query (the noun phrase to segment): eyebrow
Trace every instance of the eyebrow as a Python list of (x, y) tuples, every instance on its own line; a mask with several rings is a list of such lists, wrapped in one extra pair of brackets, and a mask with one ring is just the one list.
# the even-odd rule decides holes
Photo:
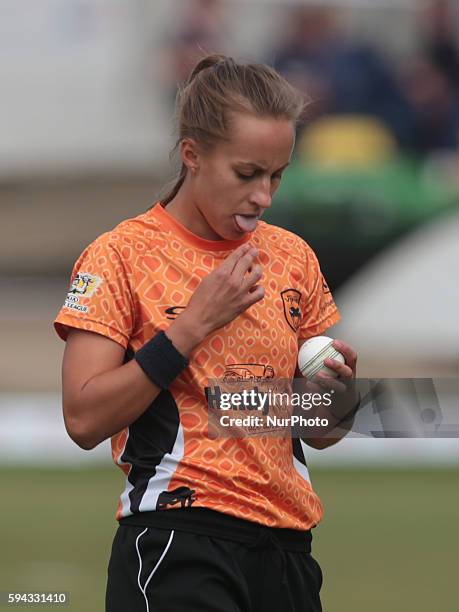
[[(244, 166), (249, 166), (258, 170), (266, 170), (266, 167), (263, 166), (254, 162), (241, 161), (237, 163)], [(288, 162), (274, 172), (278, 172), (283, 170), (288, 166), (290, 165), (290, 162)]]

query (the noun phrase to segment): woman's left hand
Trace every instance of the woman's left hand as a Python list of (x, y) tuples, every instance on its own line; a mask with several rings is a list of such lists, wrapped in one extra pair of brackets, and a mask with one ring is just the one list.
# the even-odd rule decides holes
[(332, 389), (337, 393), (345, 393), (354, 389), (353, 382), (356, 376), (357, 353), (348, 344), (341, 340), (334, 340), (332, 345), (336, 350), (342, 354), (345, 360), (344, 364), (336, 360), (329, 358), (325, 359), (324, 364), (328, 368), (337, 373), (338, 377), (334, 378), (325, 372), (319, 372), (313, 380), (323, 388)]
[(356, 375), (357, 353), (348, 344), (341, 340), (334, 340), (332, 344), (334, 348), (342, 354), (345, 360), (345, 364), (330, 358), (324, 359), (324, 365), (337, 374), (336, 378), (325, 372), (319, 372), (312, 381), (307, 382), (308, 388), (323, 394), (324, 390), (333, 393), (335, 398), (331, 405), (326, 408), (326, 415), (333, 430), (339, 427), (339, 432), (331, 437), (318, 435), (306, 439), (306, 443), (317, 449), (327, 448), (338, 441), (346, 435), (352, 425), (355, 416), (360, 404), (360, 395), (355, 382)]

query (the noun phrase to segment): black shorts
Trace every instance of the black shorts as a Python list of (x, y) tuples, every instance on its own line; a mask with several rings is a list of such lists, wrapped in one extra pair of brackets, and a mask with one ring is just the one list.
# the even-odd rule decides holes
[(311, 555), (311, 533), (284, 529), (269, 528), (202, 508), (188, 508), (144, 513), (122, 519), (114, 540), (109, 564), (106, 597), (106, 612), (318, 612), (322, 610), (319, 593), (322, 582), (322, 573), (319, 565)]

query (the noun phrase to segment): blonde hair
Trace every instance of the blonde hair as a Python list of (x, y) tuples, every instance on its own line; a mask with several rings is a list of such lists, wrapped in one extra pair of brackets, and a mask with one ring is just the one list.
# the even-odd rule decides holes
[[(243, 64), (223, 55), (209, 55), (200, 60), (191, 73), (187, 81), (179, 89), (176, 102), (176, 118), (178, 126), (178, 138), (171, 154), (171, 158), (184, 138), (192, 138), (205, 150), (210, 150), (219, 141), (226, 140), (230, 138), (232, 112), (247, 112), (259, 117), (285, 118), (296, 124), (302, 115), (305, 105), (304, 97), (277, 72), (267, 65), (251, 63)], [(183, 163), (181, 170), (166, 196), (162, 198), (163, 205), (169, 203), (177, 194), (185, 179), (187, 170)]]

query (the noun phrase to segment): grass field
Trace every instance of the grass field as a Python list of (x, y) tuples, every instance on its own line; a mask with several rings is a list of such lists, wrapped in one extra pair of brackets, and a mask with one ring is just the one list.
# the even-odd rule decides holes
[[(459, 469), (401, 470), (374, 469), (366, 470), (346, 469), (337, 470), (317, 469), (313, 471), (314, 485), (325, 505), (325, 519), (314, 532), (314, 554), (321, 564), (325, 577), (322, 595), (324, 612), (430, 612), (435, 609), (450, 612), (458, 610), (459, 530)], [(0, 591), (69, 591), (71, 604), (62, 609), (78, 612), (103, 612), (106, 566), (115, 529), (114, 510), (122, 485), (122, 475), (113, 468), (74, 470), (3, 469), (0, 473), (2, 496)], [(40, 606), (40, 610), (56, 610), (60, 607)]]

